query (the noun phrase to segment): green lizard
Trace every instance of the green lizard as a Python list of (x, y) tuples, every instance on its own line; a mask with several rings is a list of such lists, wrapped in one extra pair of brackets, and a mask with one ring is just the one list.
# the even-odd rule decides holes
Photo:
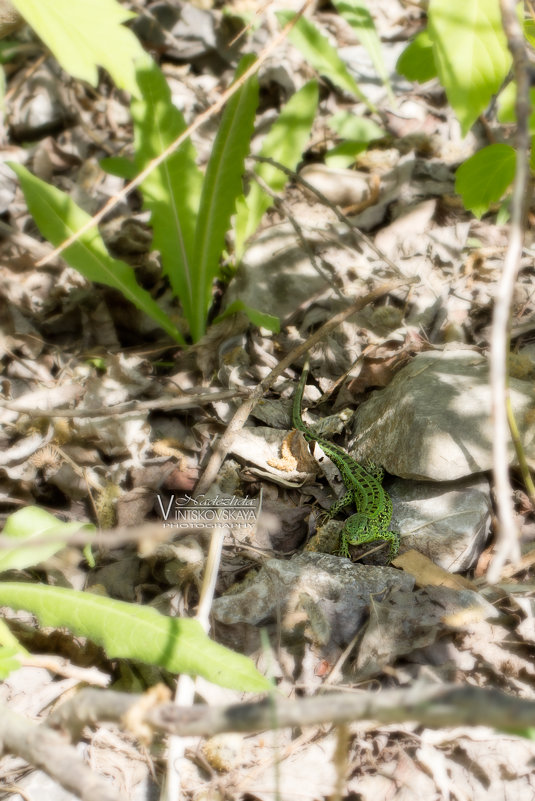
[(383, 468), (371, 462), (364, 466), (353, 459), (339, 446), (313, 433), (302, 420), (301, 411), (302, 397), (308, 374), (308, 360), (307, 360), (294, 396), (292, 411), (292, 421), (294, 428), (300, 430), (308, 442), (317, 442), (339, 471), (347, 492), (329, 508), (328, 517), (333, 517), (346, 507), (353, 503), (357, 511), (345, 520), (341, 535), (339, 555), (349, 557), (349, 546), (384, 540), (390, 543), (390, 560), (397, 555), (400, 543), (400, 537), (398, 533), (389, 530), (392, 513), (392, 503), (388, 493), (382, 488)]

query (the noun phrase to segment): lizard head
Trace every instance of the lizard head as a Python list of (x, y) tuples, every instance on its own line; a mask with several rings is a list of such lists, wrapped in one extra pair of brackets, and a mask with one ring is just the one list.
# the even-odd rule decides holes
[(363, 513), (356, 513), (349, 517), (346, 521), (342, 532), (342, 536), (348, 544), (356, 544), (366, 539), (366, 533), (369, 522), (369, 516)]

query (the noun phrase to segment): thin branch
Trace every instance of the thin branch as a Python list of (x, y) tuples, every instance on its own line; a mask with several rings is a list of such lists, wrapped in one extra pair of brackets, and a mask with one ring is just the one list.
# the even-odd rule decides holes
[[(178, 708), (172, 703), (157, 704), (144, 710), (141, 721), (157, 731), (189, 736), (210, 736), (224, 732), (253, 732), (272, 729), (275, 719), (279, 728), (327, 723), (340, 724), (364, 720), (387, 724), (414, 721), (433, 729), (464, 725), (486, 725), (497, 729), (515, 731), (533, 726), (535, 715), (535, 701), (511, 696), (494, 689), (452, 685), (423, 685), (419, 683), (407, 689), (387, 690), (374, 694), (367, 691), (326, 693), (315, 697), (296, 700), (275, 697), (257, 702), (218, 707), (198, 705), (191, 708)], [(85, 689), (54, 710), (45, 724), (77, 733), (86, 725), (94, 725), (98, 721), (119, 721), (144, 697), (126, 693)]]
[(343, 223), (349, 229), (358, 248), (360, 251), (360, 243), (363, 242), (383, 261), (387, 264), (396, 276), (401, 277), (402, 273), (397, 265), (377, 246), (373, 240), (369, 237), (344, 214), (337, 205), (331, 201), (319, 190), (299, 174), (276, 161), (268, 157), (258, 156), (250, 156), (253, 160), (271, 165), (296, 181), (313, 194), (325, 205), (332, 210), (342, 224)]
[(168, 397), (143, 401), (132, 400), (125, 403), (109, 407), (85, 408), (71, 408), (41, 409), (20, 404), (17, 400), (7, 401), (0, 400), (0, 408), (28, 415), (34, 418), (54, 418), (59, 417), (80, 419), (102, 417), (109, 417), (165, 410), (195, 408), (200, 405), (205, 405), (214, 401), (231, 399), (244, 393), (240, 389), (228, 389), (209, 392), (183, 394), (176, 397)]
[(507, 389), (507, 367), (510, 333), (510, 318), (513, 292), (520, 265), (523, 244), (529, 180), (528, 166), (530, 101), (529, 66), (523, 33), (517, 17), (515, 0), (500, 0), (503, 25), (513, 60), (513, 65), (517, 88), (516, 108), (517, 126), (516, 149), (516, 167), (511, 204), (511, 220), (509, 240), (502, 273), (496, 291), (491, 339), (490, 370), (492, 405), (494, 426), (493, 445), (493, 471), (498, 517), (498, 526), (495, 552), (487, 574), (488, 581), (493, 583), (499, 580), (502, 569), (507, 561), (517, 562), (520, 557), (518, 532), (514, 517), (511, 487), (508, 472), (508, 451), (509, 433), (506, 407)]
[(66, 743), (60, 734), (43, 725), (38, 725), (11, 710), (0, 702), (0, 742), (4, 751), (20, 756), (30, 764), (44, 771), (64, 788), (84, 801), (126, 801), (125, 796), (111, 786), (109, 782), (95, 774), (86, 764), (72, 745)]
[(285, 217), (286, 217), (293, 228), (303, 249), (307, 255), (313, 267), (321, 278), (325, 281), (327, 287), (331, 287), (340, 299), (344, 301), (344, 297), (338, 286), (332, 286), (332, 276), (320, 263), (301, 226), (291, 211), (288, 205), (279, 194), (272, 190), (264, 180), (254, 172), (250, 172), (249, 177), (256, 182), (263, 191), (272, 198), (275, 208)]
[(146, 556), (150, 549), (154, 550), (158, 545), (172, 538), (188, 536), (194, 533), (198, 533), (198, 529), (178, 529), (170, 527), (165, 528), (162, 521), (143, 524), (139, 526), (125, 527), (95, 532), (83, 530), (84, 522), (80, 522), (81, 530), (65, 536), (60, 535), (42, 535), (22, 540), (0, 534), (0, 550), (29, 549), (43, 545), (57, 544), (62, 546), (83, 547), (89, 544), (100, 551), (106, 551), (137, 543), (140, 551)]
[[(213, 530), (210, 545), (196, 617), (207, 634), (210, 628), (210, 613), (216, 586), (225, 535), (229, 533), (227, 528), (217, 527)], [(173, 801), (181, 796), (182, 788), (182, 776), (181, 769), (186, 750), (189, 744), (188, 739), (182, 736), (172, 735), (169, 739), (168, 748), (165, 798), (169, 801)], [(183, 673), (178, 680), (174, 702), (178, 710), (186, 706), (192, 708), (195, 694), (195, 678)]]

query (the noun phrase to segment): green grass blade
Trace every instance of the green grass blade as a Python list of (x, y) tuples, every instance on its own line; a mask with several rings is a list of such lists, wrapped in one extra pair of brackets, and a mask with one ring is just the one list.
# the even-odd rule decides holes
[[(290, 33), (288, 38), (301, 52), (307, 61), (316, 69), (318, 73), (325, 76), (334, 84), (348, 93), (356, 96), (364, 102), (373, 110), (375, 109), (363, 94), (335, 49), (313, 23), (305, 18), (301, 17)], [(278, 11), (276, 15), (281, 25), (287, 24), (296, 15), (291, 11)]]
[(43, 626), (66, 627), (75, 635), (87, 637), (104, 648), (110, 658), (127, 658), (162, 667), (173, 673), (185, 673), (202, 676), (216, 684), (244, 691), (263, 692), (270, 688), (268, 680), (258, 672), (251, 660), (210, 640), (196, 620), (167, 617), (152, 608), (124, 602), (89, 593), (62, 588), (18, 582), (0, 583), (0, 605), (32, 612)]
[(254, 326), (266, 328), (275, 333), (280, 333), (280, 322), (279, 318), (249, 306), (239, 299), (234, 301), (219, 315), (214, 320), (215, 324), (234, 314), (240, 312), (244, 312)]
[[(175, 340), (185, 345), (183, 337), (148, 292), (137, 284), (134, 271), (129, 265), (110, 256), (97, 229), (91, 229), (63, 252), (63, 258), (89, 280), (101, 283), (119, 290), (123, 296), (155, 321)], [(90, 219), (89, 215), (74, 203), (68, 195), (35, 177), (21, 165), (7, 162), (19, 178), (29, 210), (44, 237), (56, 247), (77, 231)]]
[(382, 54), (381, 43), (375, 27), (374, 21), (364, 0), (333, 0), (334, 4), (340, 15), (344, 17), (356, 33), (362, 45), (366, 48), (375, 69), (387, 89), (390, 100), (394, 101), (394, 97)]
[[(211, 295), (212, 281), (219, 271), (219, 260), (225, 245), (225, 238), (230, 226), (230, 219), (235, 210), (236, 201), (242, 190), (242, 176), (244, 168), (244, 161), (249, 149), (258, 99), (258, 83), (256, 77), (251, 77), (229, 100), (224, 110), (204, 179), (195, 236), (194, 312), (191, 332), (195, 342), (201, 337), (206, 327), (206, 317)], [(255, 57), (249, 56), (242, 59), (237, 69), (237, 78), (252, 62)]]
[[(154, 232), (153, 247), (160, 251), (163, 271), (168, 276), (175, 296), (180, 299), (185, 316), (191, 326), (192, 310), (194, 305), (192, 276), (195, 227), (198, 213), (203, 175), (196, 163), (196, 152), (189, 138), (142, 182), (140, 187), (143, 195), (143, 207), (151, 211), (151, 224)], [(149, 162), (164, 151), (187, 127), (181, 112), (172, 104), (170, 91), (164, 76), (157, 66), (138, 71), (138, 82), (143, 94), (142, 99), (134, 99), (131, 105), (131, 111), (134, 124), (135, 164), (138, 172), (145, 168)]]
[[(295, 169), (301, 158), (310, 134), (318, 103), (318, 86), (315, 80), (307, 83), (290, 98), (264, 139), (259, 155), (269, 157), (290, 169)], [(253, 182), (244, 202), (239, 202), (235, 226), (236, 237), (235, 250), (237, 261), (241, 259), (246, 241), (256, 230), (265, 212), (273, 203), (273, 199), (261, 189), (257, 183)], [(254, 169), (256, 174), (275, 192), (281, 192), (288, 181), (288, 176), (280, 170), (268, 164), (257, 164)]]

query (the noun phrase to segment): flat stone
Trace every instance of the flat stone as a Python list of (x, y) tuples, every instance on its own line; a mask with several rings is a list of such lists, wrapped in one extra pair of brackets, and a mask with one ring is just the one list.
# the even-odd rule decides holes
[(490, 530), (491, 518), (490, 487), (485, 477), (478, 480), (470, 479), (445, 484), (396, 480), (389, 490), (393, 505), (392, 529), (400, 532), (403, 549), (410, 548), (418, 550), (439, 566), (451, 572), (463, 572), (473, 567), (483, 549)]
[[(376, 392), (354, 414), (355, 439), (350, 454), (359, 461), (370, 459), (383, 466), (389, 473), (404, 478), (440, 481), (450, 481), (487, 471), (492, 468), (492, 442), (494, 434), (492, 422), (488, 361), (476, 351), (458, 349), (421, 353), (396, 375), (387, 388)], [(510, 379), (510, 397), (529, 465), (535, 469), (535, 408), (532, 382), (518, 379)], [(516, 464), (516, 456), (510, 443), (509, 464)]]

